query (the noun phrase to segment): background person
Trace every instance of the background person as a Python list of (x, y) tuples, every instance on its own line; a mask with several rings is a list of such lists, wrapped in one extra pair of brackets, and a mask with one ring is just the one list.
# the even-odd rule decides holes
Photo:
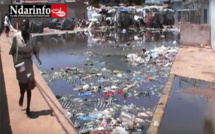
[(9, 37), (10, 27), (9, 28), (10, 24), (10, 20), (9, 17), (7, 13), (5, 13), (4, 20), (5, 34), (6, 32), (7, 37)]

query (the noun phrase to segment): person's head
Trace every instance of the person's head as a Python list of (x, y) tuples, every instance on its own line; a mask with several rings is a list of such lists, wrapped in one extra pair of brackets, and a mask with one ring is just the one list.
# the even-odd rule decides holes
[(23, 19), (21, 25), (21, 30), (23, 33), (27, 33), (29, 28), (29, 20), (27, 19)]
[(7, 12), (6, 14), (5, 12), (5, 16), (8, 16)]

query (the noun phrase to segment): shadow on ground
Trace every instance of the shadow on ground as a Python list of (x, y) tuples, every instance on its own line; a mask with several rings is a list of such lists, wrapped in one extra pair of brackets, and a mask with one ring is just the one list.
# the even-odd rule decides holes
[[(51, 115), (49, 116), (54, 116), (53, 110), (49, 109), (51, 110), (47, 110), (35, 111), (31, 111), (31, 116), (29, 116), (29, 118), (34, 119), (35, 119), (41, 116), (46, 116)], [(21, 110), (23, 111), (27, 110), (25, 109)]]
[(10, 122), (8, 109), (8, 105), (6, 92), (5, 88), (4, 77), (2, 68), (1, 55), (0, 56), (0, 134), (12, 134), (12, 131), (10, 125), (9, 126)]

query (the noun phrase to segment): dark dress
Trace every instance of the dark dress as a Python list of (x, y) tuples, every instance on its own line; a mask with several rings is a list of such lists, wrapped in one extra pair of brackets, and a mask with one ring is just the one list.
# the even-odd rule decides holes
[(27, 90), (31, 90), (35, 88), (35, 84), (33, 66), (32, 55), (37, 52), (39, 52), (39, 49), (35, 42), (35, 39), (31, 39), (25, 44), (24, 40), (20, 31), (14, 34), (13, 41), (9, 54), (11, 54), (13, 56), (14, 64), (16, 71), (17, 80), (19, 81), (20, 86), (25, 88)]

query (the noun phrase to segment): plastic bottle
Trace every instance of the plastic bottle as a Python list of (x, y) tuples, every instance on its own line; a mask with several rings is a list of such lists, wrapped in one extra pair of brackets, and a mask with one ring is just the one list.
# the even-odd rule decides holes
[(88, 116), (78, 116), (77, 119), (83, 120), (87, 121), (85, 120), (91, 120), (92, 118)]
[(84, 84), (82, 88), (85, 90), (88, 90), (89, 89), (89, 85), (87, 83), (85, 86)]
[(128, 91), (126, 90), (123, 91), (123, 96), (126, 97), (128, 96)]
[(87, 92), (85, 92), (84, 95), (87, 96), (91, 96), (93, 94), (89, 91)]
[(122, 111), (120, 114), (120, 120), (124, 122), (133, 122), (135, 118), (135, 116), (129, 113)]
[(89, 112), (89, 117), (93, 119), (97, 119), (102, 117), (102, 112), (97, 110), (98, 109), (94, 109), (90, 114)]

